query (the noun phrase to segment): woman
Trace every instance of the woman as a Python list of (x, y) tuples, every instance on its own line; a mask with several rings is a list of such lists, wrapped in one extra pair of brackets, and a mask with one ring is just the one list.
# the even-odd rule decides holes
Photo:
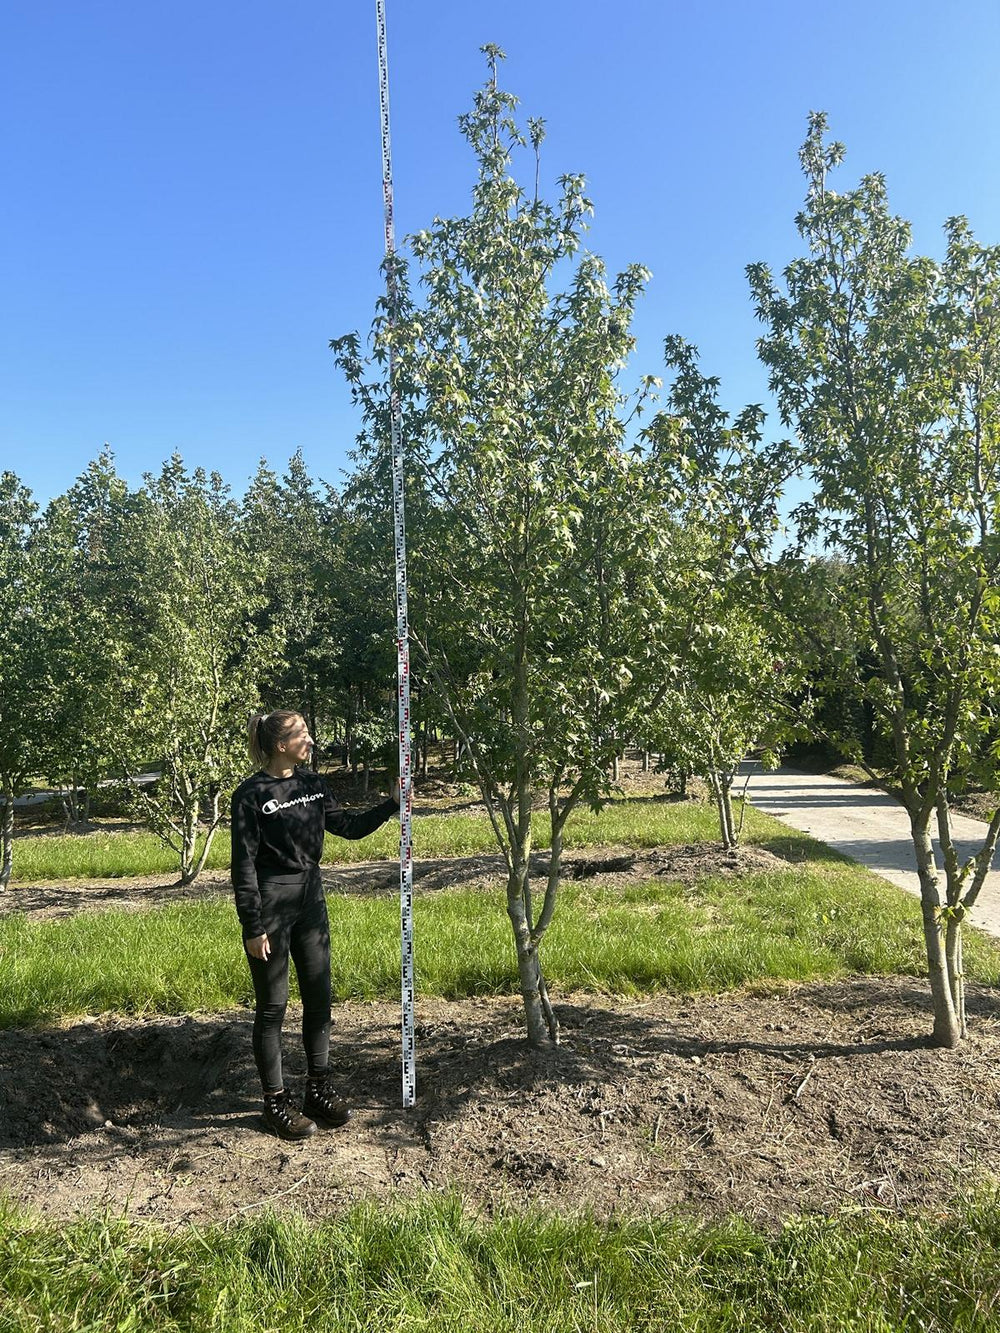
[[(323, 778), (304, 767), (314, 745), (305, 722), (297, 712), (281, 710), (252, 716), (249, 726), (249, 754), (260, 770), (237, 787), (232, 800), (232, 884), (256, 996), (253, 1049), (264, 1092), (264, 1121), (280, 1138), (301, 1140), (315, 1133), (318, 1125), (344, 1125), (352, 1112), (327, 1084), (331, 1006), (330, 941), (326, 904), (319, 869), (325, 831), (354, 840), (371, 833), (399, 811), (399, 782), (391, 797), (367, 812), (348, 813), (334, 801)], [(288, 996), (289, 957), (294, 963), (303, 1005), (302, 1035), (308, 1063), (308, 1082), (301, 1113), (289, 1100), (282, 1078), (280, 1038)]]

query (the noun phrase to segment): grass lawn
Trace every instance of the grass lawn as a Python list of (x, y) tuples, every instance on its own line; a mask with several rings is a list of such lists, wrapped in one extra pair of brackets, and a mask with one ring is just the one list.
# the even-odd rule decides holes
[[(42, 881), (177, 873), (177, 857), (151, 833), (101, 831), (82, 835), (47, 834), (16, 839), (12, 883), (30, 883)], [(613, 801), (599, 813), (578, 809), (568, 819), (563, 842), (567, 848), (620, 844), (644, 847), (717, 839), (717, 818), (711, 806), (692, 803), (674, 804), (649, 798)], [(415, 855), (424, 858), (465, 855), (498, 851), (492, 829), (485, 814), (423, 815), (413, 821)], [(326, 837), (324, 864), (348, 864), (367, 860), (398, 857), (398, 824), (392, 820), (371, 836), (358, 842)], [(230, 861), (229, 830), (222, 830), (214, 841), (208, 861), (208, 869), (227, 869)], [(546, 813), (540, 812), (533, 819), (536, 848), (546, 847)], [(754, 810), (747, 810), (747, 826), (752, 830), (757, 822)]]
[[(738, 1218), (710, 1224), (673, 1216), (597, 1219), (530, 1212), (482, 1217), (456, 1201), (429, 1194), (417, 1204), (386, 1197), (316, 1222), (293, 1213), (239, 1217), (222, 1226), (167, 1230), (109, 1215), (51, 1224), (0, 1202), (0, 1329), (3, 1333), (184, 1331), (222, 1333), (446, 1330), (450, 1333), (614, 1333), (634, 1330), (817, 1333), (1000, 1329), (1000, 1205), (992, 1195), (911, 1216), (861, 1206), (833, 1217), (792, 1217), (773, 1233)], [(730, 877), (706, 876), (694, 883), (581, 881), (566, 883), (542, 956), (552, 989), (626, 994), (725, 990), (863, 973), (925, 974), (918, 901), (752, 809), (747, 836), (788, 858), (786, 866)], [(46, 1023), (103, 1011), (177, 1014), (246, 1004), (251, 994), (232, 903), (224, 896), (141, 912), (108, 911), (39, 922), (14, 913), (0, 918), (0, 1026)], [(418, 989), (445, 998), (518, 991), (509, 928), (500, 892), (458, 887), (416, 896)], [(330, 896), (336, 998), (398, 997), (398, 907), (393, 894)], [(705, 807), (636, 800), (619, 802), (598, 817), (582, 814), (571, 827), (570, 845), (665, 845), (712, 839), (715, 816)], [(426, 817), (418, 826), (423, 856), (493, 849), (486, 820), (465, 815)], [(970, 979), (995, 986), (1000, 980), (1000, 944), (970, 929), (965, 967)], [(365, 844), (331, 843), (338, 853), (393, 854), (394, 829)]]
[(61, 1226), (37, 1223), (16, 1210), (0, 1210), (0, 1326), (8, 1333), (115, 1330), (119, 1333), (247, 1333), (278, 1329), (283, 1333), (413, 1333), (418, 1329), (464, 1333), (639, 1333), (643, 1330), (810, 1333), (829, 1330), (878, 1333), (997, 1329), (1000, 1217), (994, 1199), (962, 1205), (954, 1215), (896, 1219), (868, 1211), (835, 1219), (796, 1217), (772, 1235), (738, 1220), (705, 1226), (672, 1217), (605, 1222), (532, 1214), (477, 1218), (452, 1200), (429, 1199), (418, 1205), (362, 1205), (315, 1225), (293, 1215), (256, 1217), (223, 1227), (189, 1228), (174, 1234), (120, 1219), (92, 1219)]
[[(925, 973), (918, 902), (856, 865), (826, 853), (822, 846), (753, 811), (754, 836), (793, 859), (786, 867), (732, 877), (707, 877), (687, 886), (661, 879), (615, 886), (587, 880), (563, 885), (556, 916), (542, 946), (546, 974), (553, 989), (632, 994), (659, 990), (712, 991), (863, 973)], [(142, 912), (109, 911), (40, 922), (15, 913), (0, 918), (0, 1026), (23, 1025), (106, 1011), (182, 1014), (249, 1003), (250, 988), (232, 903), (224, 896)], [(418, 987), (422, 993), (446, 998), (518, 992), (510, 932), (501, 893), (461, 887), (415, 898)], [(390, 998), (398, 993), (398, 906), (392, 893), (367, 896), (330, 896), (333, 989), (336, 999)], [(965, 967), (970, 979), (995, 985), (1000, 979), (1000, 944), (970, 929)], [(690, 808), (653, 806), (662, 842), (681, 842), (689, 836)], [(585, 837), (600, 833), (596, 825), (580, 830)], [(628, 831), (615, 824), (615, 840)]]

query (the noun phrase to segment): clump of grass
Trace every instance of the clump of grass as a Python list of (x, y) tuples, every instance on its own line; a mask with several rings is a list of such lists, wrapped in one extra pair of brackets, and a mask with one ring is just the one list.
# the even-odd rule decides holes
[(63, 1226), (39, 1222), (10, 1207), (0, 1211), (0, 1325), (11, 1333), (68, 1330), (150, 1330), (154, 1333), (249, 1333), (264, 1329), (390, 1333), (429, 1330), (469, 1333), (626, 1333), (690, 1330), (801, 1333), (850, 1329), (858, 1333), (997, 1328), (1000, 1216), (995, 1199), (986, 1197), (933, 1217), (893, 1217), (875, 1213), (791, 1219), (773, 1233), (737, 1219), (709, 1225), (669, 1217), (599, 1221), (532, 1212), (480, 1218), (453, 1199), (427, 1199), (417, 1204), (362, 1204), (316, 1225), (295, 1214), (269, 1214), (223, 1227), (189, 1228), (173, 1233), (119, 1218), (85, 1219)]
[[(918, 902), (849, 862), (803, 862), (791, 868), (726, 878), (708, 877), (689, 887), (660, 879), (618, 888), (582, 882), (563, 885), (555, 919), (541, 946), (546, 974), (553, 989), (632, 994), (662, 990), (719, 992), (749, 984), (839, 977), (850, 972), (924, 974), (925, 966)], [(233, 905), (226, 896), (136, 913), (110, 911), (41, 922), (14, 915), (0, 918), (0, 1025), (25, 1025), (78, 1014), (109, 1011), (178, 1014), (247, 1004), (251, 991)], [(417, 980), (420, 993), (448, 998), (518, 992), (514, 952), (502, 893), (465, 887), (416, 897), (415, 906)], [(333, 990), (337, 1000), (391, 998), (398, 996), (399, 918), (394, 895), (330, 896)], [(1000, 944), (970, 929), (965, 968), (969, 978), (995, 985), (1000, 979)]]

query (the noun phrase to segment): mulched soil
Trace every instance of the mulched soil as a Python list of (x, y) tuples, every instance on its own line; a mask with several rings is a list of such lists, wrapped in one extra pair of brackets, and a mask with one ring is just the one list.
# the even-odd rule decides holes
[[(397, 1007), (384, 1004), (338, 1006), (335, 1048), (337, 1080), (356, 1111), (351, 1124), (296, 1146), (279, 1141), (262, 1130), (247, 1013), (166, 1018), (96, 1018), (61, 1028), (0, 1033), (0, 1177), (7, 1195), (53, 1218), (108, 1208), (171, 1225), (219, 1220), (272, 1205), (322, 1217), (356, 1200), (454, 1190), (484, 1209), (532, 1205), (597, 1213), (679, 1210), (703, 1217), (739, 1212), (764, 1223), (804, 1210), (928, 1208), (1000, 1169), (1000, 1003), (988, 990), (971, 994), (972, 1037), (957, 1052), (931, 1049), (926, 986), (904, 977), (804, 986), (781, 994), (623, 1000), (572, 994), (556, 1004), (564, 1042), (553, 1052), (532, 1052), (523, 1041), (519, 1000), (420, 1001), (418, 1017), (418, 1104), (410, 1112), (400, 1109)], [(292, 1010), (286, 1023), (286, 1067), (291, 1088), (301, 1088), (303, 1069)]]

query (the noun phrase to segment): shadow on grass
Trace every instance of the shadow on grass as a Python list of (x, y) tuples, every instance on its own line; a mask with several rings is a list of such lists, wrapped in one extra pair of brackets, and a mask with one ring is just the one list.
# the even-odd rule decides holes
[(692, 794), (688, 795), (671, 791), (661, 792), (643, 792), (629, 793), (606, 803), (606, 805), (688, 805), (708, 809), (710, 803), (702, 797)]
[(831, 862), (839, 864), (856, 866), (860, 864), (850, 857), (806, 835), (792, 834), (787, 835), (777, 834), (768, 834), (764, 836), (748, 836), (743, 840), (749, 845), (761, 848), (784, 860), (794, 864), (800, 864), (808, 862)]

